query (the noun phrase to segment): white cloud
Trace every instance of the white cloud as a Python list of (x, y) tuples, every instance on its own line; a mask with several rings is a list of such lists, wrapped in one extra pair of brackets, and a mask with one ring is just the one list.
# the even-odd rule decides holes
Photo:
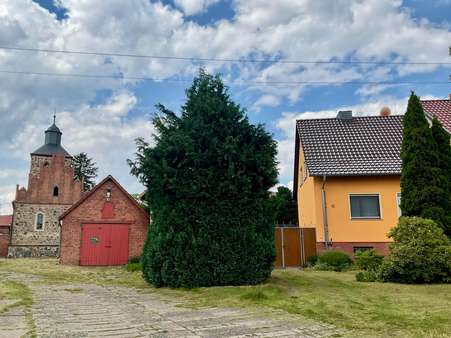
[(208, 7), (220, 1), (218, 0), (174, 0), (174, 3), (180, 8), (181, 8), (186, 15), (189, 16), (197, 14), (204, 12), (208, 9)]
[[(448, 50), (451, 33), (447, 27), (434, 26), (424, 20), (414, 20), (402, 6), (402, 0), (338, 0), (331, 2), (308, 0), (233, 0), (235, 17), (201, 26), (187, 17), (207, 10), (216, 0), (176, 0), (183, 12), (172, 6), (146, 0), (114, 0), (104, 1), (78, 0), (59, 0), (58, 4), (68, 10), (68, 17), (61, 21), (31, 0), (2, 0), (0, 4), (0, 44), (14, 46), (159, 55), (170, 55), (209, 58), (283, 58), (296, 60), (341, 59), (349, 56), (379, 61), (449, 61)], [(0, 79), (0, 121), (2, 128), (0, 139), (0, 163), (16, 161), (18, 170), (28, 169), (28, 154), (42, 142), (42, 132), (46, 128), (55, 108), (59, 113), (58, 121), (64, 133), (63, 141), (70, 152), (85, 151), (96, 158), (104, 172), (111, 171), (125, 178), (128, 172), (124, 160), (133, 150), (133, 137), (147, 135), (153, 130), (146, 117), (131, 117), (130, 109), (136, 105), (136, 97), (132, 89), (137, 80), (91, 79), (1, 74)], [(75, 55), (51, 53), (36, 53), (0, 50), (0, 70), (6, 70), (134, 76), (167, 79), (173, 76), (191, 77), (200, 64), (187, 61)], [(291, 82), (314, 81), (393, 80), (400, 74), (412, 74), (428, 72), (437, 66), (364, 65), (356, 66), (271, 63), (267, 64), (213, 62), (205, 64), (208, 70), (215, 71), (221, 70), (230, 81), (274, 81)], [(256, 85), (245, 88), (256, 92), (260, 98), (255, 107), (273, 107), (286, 98), (293, 104), (298, 102), (307, 85), (299, 83), (273, 87)], [(287, 161), (291, 139), (287, 137), (280, 144), (282, 157), (281, 172), (285, 181), (292, 175)], [(373, 100), (375, 95), (387, 92), (390, 87), (378, 86), (357, 87), (357, 95)], [(104, 104), (95, 103), (99, 91), (111, 93)], [(0, 187), (11, 187), (14, 183), (5, 178), (0, 181)], [(127, 183), (131, 189), (137, 189), (136, 180)], [(311, 112), (333, 115), (335, 112)], [(285, 114), (281, 120), (291, 118)]]

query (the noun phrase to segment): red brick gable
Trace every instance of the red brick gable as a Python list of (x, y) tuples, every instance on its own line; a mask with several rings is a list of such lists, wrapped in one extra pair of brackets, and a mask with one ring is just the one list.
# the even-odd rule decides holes
[(90, 191), (86, 193), (74, 204), (65, 212), (59, 217), (60, 220), (64, 219), (68, 215), (77, 208), (87, 199), (108, 182), (111, 182), (115, 186), (131, 201), (133, 205), (148, 216), (147, 212), (143, 208), (129, 193), (125, 190), (113, 176), (109, 175), (99, 183)]

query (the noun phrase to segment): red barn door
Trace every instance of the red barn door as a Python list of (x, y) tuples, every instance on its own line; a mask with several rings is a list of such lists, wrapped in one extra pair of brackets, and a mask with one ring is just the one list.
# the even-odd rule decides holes
[(80, 252), (80, 265), (119, 265), (126, 264), (128, 260), (128, 224), (84, 224), (82, 228), (82, 240)]

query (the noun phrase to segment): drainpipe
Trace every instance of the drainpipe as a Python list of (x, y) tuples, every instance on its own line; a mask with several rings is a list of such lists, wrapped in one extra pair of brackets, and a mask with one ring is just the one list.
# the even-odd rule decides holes
[(323, 181), (321, 189), (322, 197), (322, 204), (323, 218), (324, 236), (325, 248), (328, 249), (330, 244), (329, 238), (328, 217), (327, 211), (326, 196), (325, 186), (326, 182), (326, 177), (324, 174), (323, 179)]

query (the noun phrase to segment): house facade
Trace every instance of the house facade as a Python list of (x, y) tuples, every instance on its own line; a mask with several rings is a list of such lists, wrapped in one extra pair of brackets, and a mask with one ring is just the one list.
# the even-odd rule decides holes
[(11, 235), (8, 251), (8, 257), (38, 257), (45, 256), (50, 257), (58, 256), (59, 252), (60, 233), (59, 216), (78, 200), (82, 197), (83, 182), (74, 179), (74, 173), (72, 157), (61, 145), (61, 139), (62, 133), (54, 122), (45, 132), (45, 144), (31, 153), (31, 163), (27, 188), (17, 186), (15, 198), (13, 202), (13, 213)]
[(90, 192), (86, 194), (60, 217), (61, 229), (61, 249), (60, 260), (61, 264), (78, 265), (119, 265), (126, 264), (130, 258), (136, 257), (141, 255), (147, 233), (149, 222), (149, 214), (112, 176), (108, 176), (93, 188)]
[(6, 257), (8, 253), (8, 249), (10, 237), (10, 230), (12, 222), (12, 215), (0, 215), (0, 257)]
[(378, 116), (354, 117), (350, 111), (338, 112), (337, 118), (324, 119), (298, 120), (296, 128), (294, 184), (293, 190), (298, 207), (299, 225), (305, 228), (316, 228), (317, 250), (321, 251), (329, 248), (352, 254), (357, 250), (373, 248), (384, 254), (388, 253), (388, 247), (390, 240), (387, 236), (388, 231), (397, 224), (400, 213), (400, 179), (401, 167), (400, 150), (402, 139), (402, 116)]

